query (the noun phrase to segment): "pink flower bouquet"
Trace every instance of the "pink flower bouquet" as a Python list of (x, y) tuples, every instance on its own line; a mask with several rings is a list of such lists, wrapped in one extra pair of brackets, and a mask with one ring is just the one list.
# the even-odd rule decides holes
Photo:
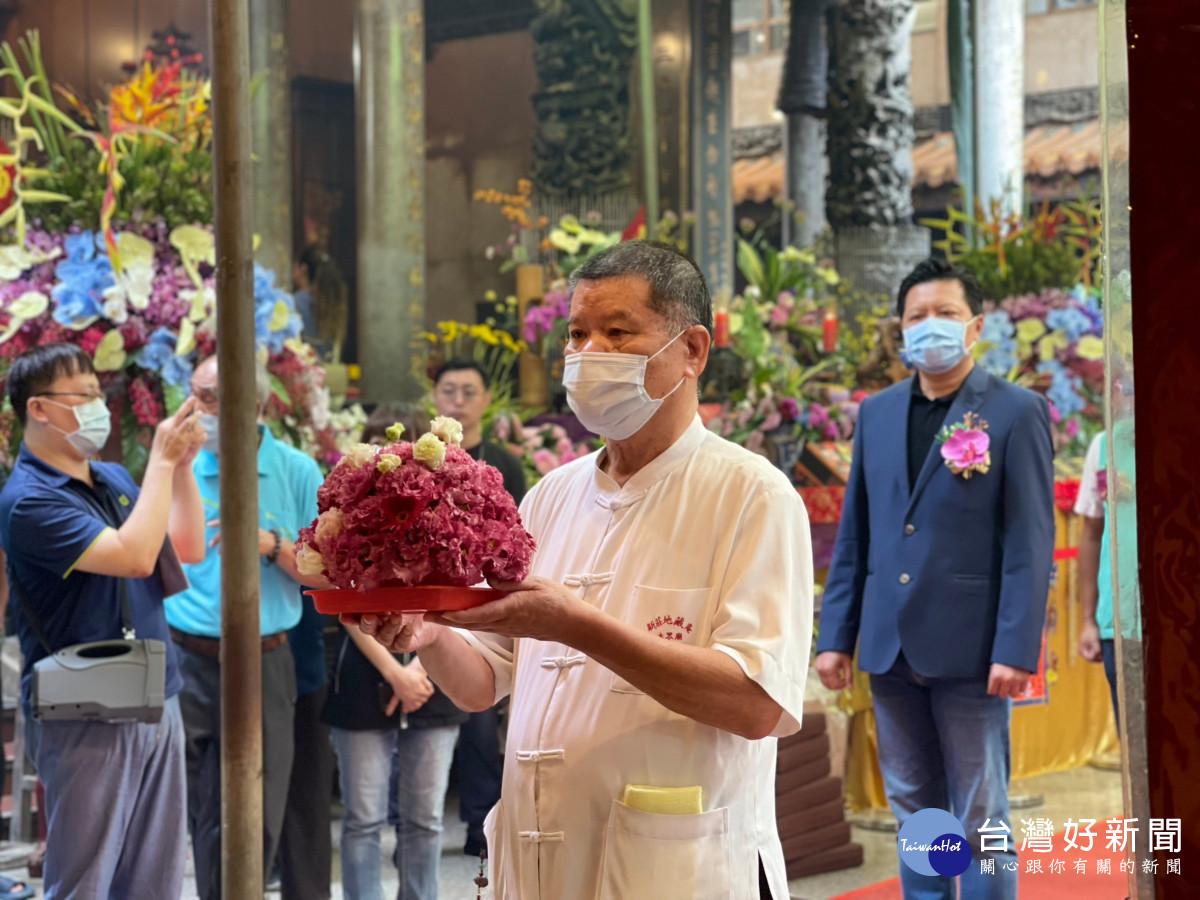
[(296, 564), (303, 574), (322, 575), (338, 588), (366, 593), (382, 589), (439, 586), (469, 587), (489, 578), (518, 582), (527, 575), (535, 546), (497, 469), (476, 461), (458, 446), (463, 432), (457, 420), (439, 417), (432, 422), (431, 431), (412, 443), (400, 441), (401, 427), (390, 429), (388, 446), (357, 445), (329, 475), (318, 493), (319, 518), (299, 534)]

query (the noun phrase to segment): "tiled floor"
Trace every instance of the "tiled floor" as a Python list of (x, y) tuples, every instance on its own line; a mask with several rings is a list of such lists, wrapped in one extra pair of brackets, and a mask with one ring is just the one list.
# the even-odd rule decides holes
[[(1023, 780), (1012, 785), (1011, 795), (1044, 795), (1044, 804), (1034, 808), (1012, 811), (1014, 822), (1008, 823), (1018, 835), (1020, 818), (1050, 818), (1059, 832), (1067, 819), (1093, 818), (1100, 820), (1119, 814), (1123, 805), (1120, 773), (1085, 767)], [(854, 827), (852, 839), (864, 847), (864, 863), (861, 867), (790, 882), (791, 900), (829, 900), (842, 894), (897, 877), (896, 835)]]
[[(1013, 794), (1042, 794), (1046, 800), (1043, 805), (1028, 810), (1014, 811), (1013, 816), (1018, 822), (1021, 817), (1051, 818), (1058, 831), (1067, 818), (1094, 818), (1099, 820), (1118, 814), (1122, 808), (1120, 773), (1085, 768), (1028, 779), (1013, 785)], [(856, 868), (795, 881), (790, 884), (791, 900), (825, 900), (896, 876), (895, 834), (865, 830), (855, 827), (853, 839), (864, 846), (864, 864)], [(478, 861), (464, 856), (461, 851), (465, 836), (465, 827), (457, 821), (457, 801), (452, 795), (447, 803), (445, 836), (441, 868), (440, 900), (473, 900), (477, 892), (473, 880), (478, 873)], [(333, 822), (334, 859), (333, 900), (342, 900), (337, 842), (340, 831), (340, 821)], [(383, 868), (383, 892), (385, 897), (394, 897), (397, 887), (396, 870), (386, 861)], [(385, 861), (391, 859), (395, 833), (389, 830), (383, 836)], [(195, 900), (197, 895), (190, 872), (183, 891), (183, 900)], [(20, 878), (22, 870), (5, 873)], [(268, 900), (273, 900), (278, 894), (267, 894)]]

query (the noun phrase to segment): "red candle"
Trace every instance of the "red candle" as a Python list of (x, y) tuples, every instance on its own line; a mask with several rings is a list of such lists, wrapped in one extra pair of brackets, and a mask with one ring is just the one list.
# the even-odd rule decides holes
[(721, 348), (728, 347), (730, 342), (729, 321), (729, 313), (724, 310), (720, 310), (715, 313), (714, 343), (716, 347)]
[(836, 353), (838, 346), (838, 335), (839, 323), (836, 308), (831, 306), (826, 310), (823, 321), (823, 349), (824, 353), (829, 354)]

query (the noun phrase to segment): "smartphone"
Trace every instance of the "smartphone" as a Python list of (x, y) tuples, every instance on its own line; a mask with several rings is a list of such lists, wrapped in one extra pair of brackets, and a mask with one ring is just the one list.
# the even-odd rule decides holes
[(394, 690), (388, 682), (385, 681), (378, 684), (378, 692), (380, 707), (381, 710), (386, 713), (389, 705), (394, 697)]

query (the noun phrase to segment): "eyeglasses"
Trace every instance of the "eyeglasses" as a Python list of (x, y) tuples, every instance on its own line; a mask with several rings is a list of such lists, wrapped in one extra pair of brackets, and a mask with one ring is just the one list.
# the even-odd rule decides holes
[(100, 393), (70, 392), (60, 392), (46, 391), (33, 396), (42, 397), (52, 397), (56, 396), (73, 397), (83, 397), (89, 402), (97, 400), (105, 400), (104, 395)]
[(473, 388), (465, 388), (461, 389), (451, 386), (445, 386), (437, 389), (436, 393), (444, 399), (451, 400), (460, 395), (465, 402), (471, 402), (482, 396), (481, 392)]

